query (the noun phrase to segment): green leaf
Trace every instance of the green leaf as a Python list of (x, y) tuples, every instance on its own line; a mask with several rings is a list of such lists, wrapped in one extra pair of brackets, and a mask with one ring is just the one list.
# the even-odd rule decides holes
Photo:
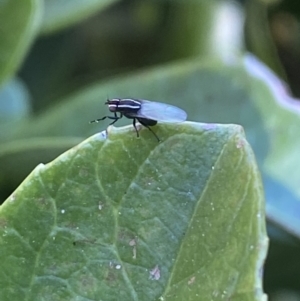
[(14, 74), (22, 62), (32, 42), (39, 27), (41, 16), (41, 0), (29, 0), (15, 1), (9, 0), (0, 2), (0, 57), (0, 85)]
[(148, 300), (251, 300), (265, 300), (262, 290), (261, 270), (267, 247), (262, 188), (254, 157), (240, 126), (190, 123), (186, 122), (180, 126), (160, 125), (154, 129), (163, 142), (158, 143), (147, 129), (141, 129), (141, 139), (136, 138), (131, 127), (117, 129), (110, 126), (107, 137), (104, 133), (95, 135), (46, 165), (39, 165), (1, 207), (0, 216), (0, 255), (2, 259), (0, 268), (0, 301), (13, 300)]
[(105, 9), (110, 5), (116, 2), (118, 0), (65, 0), (63, 1), (59, 0), (45, 0), (45, 10), (42, 27), (42, 33), (49, 33), (60, 30), (77, 23), (85, 19), (99, 11)]

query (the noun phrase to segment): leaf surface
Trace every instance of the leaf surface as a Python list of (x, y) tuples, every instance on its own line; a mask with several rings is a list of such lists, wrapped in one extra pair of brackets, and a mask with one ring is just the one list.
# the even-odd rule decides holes
[(254, 157), (239, 125), (200, 124), (187, 122), (181, 125), (160, 125), (154, 129), (163, 142), (159, 143), (147, 129), (141, 129), (141, 139), (136, 139), (131, 127), (117, 128), (109, 127), (107, 135), (103, 132), (95, 135), (63, 154), (47, 165), (39, 165), (0, 208), (0, 257), (5, 258), (0, 267), (1, 300), (153, 300), (242, 300), (264, 300), (261, 283), (261, 270), (267, 247), (262, 188)]

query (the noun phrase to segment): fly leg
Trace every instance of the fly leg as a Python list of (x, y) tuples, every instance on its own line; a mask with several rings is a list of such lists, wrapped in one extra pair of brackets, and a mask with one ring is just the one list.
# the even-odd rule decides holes
[[(157, 135), (153, 132), (149, 125), (146, 124), (143, 120), (139, 119), (138, 120), (141, 124), (147, 128), (148, 128), (149, 131), (152, 132), (152, 133), (156, 138), (159, 143), (161, 141)], [(134, 125), (135, 127), (135, 124)]]
[(123, 117), (123, 116), (121, 113), (120, 116), (117, 116), (116, 112), (114, 112), (114, 116), (105, 116), (99, 119), (96, 119), (89, 122), (92, 123), (98, 123), (98, 122), (103, 120), (107, 118), (113, 120), (109, 125), (112, 125), (113, 124)]
[(139, 137), (139, 131), (137, 130), (136, 123), (136, 118), (133, 118), (133, 127), (134, 127), (137, 134), (137, 137)]

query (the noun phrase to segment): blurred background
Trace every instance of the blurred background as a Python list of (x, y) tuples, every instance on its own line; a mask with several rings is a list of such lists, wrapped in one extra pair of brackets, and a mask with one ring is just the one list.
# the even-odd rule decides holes
[[(103, 104), (107, 97), (133, 97), (151, 99), (174, 104), (187, 110), (190, 121), (240, 123), (244, 126), (247, 137), (255, 152), (265, 186), (267, 206), (268, 230), (271, 241), (264, 273), (264, 288), (271, 301), (300, 301), (300, 140), (299, 136), (300, 126), (298, 98), (300, 93), (300, 2), (289, 0), (250, 0), (246, 1), (206, 0), (49, 0), (27, 0), (17, 1), (9, 0), (0, 3), (0, 202), (4, 201), (39, 163), (46, 163), (90, 135), (105, 129), (108, 123), (90, 125), (88, 121), (107, 115), (107, 109)], [(256, 55), (255, 61), (249, 53)]]

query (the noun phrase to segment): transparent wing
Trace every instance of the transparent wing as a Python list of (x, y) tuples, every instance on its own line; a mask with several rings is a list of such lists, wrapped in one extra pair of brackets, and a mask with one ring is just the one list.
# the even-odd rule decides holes
[(143, 118), (150, 119), (162, 122), (171, 123), (182, 122), (186, 120), (187, 118), (187, 113), (183, 110), (177, 107), (168, 104), (162, 103), (143, 100), (140, 100), (141, 104), (141, 109), (137, 112), (137, 117), (141, 117)]

